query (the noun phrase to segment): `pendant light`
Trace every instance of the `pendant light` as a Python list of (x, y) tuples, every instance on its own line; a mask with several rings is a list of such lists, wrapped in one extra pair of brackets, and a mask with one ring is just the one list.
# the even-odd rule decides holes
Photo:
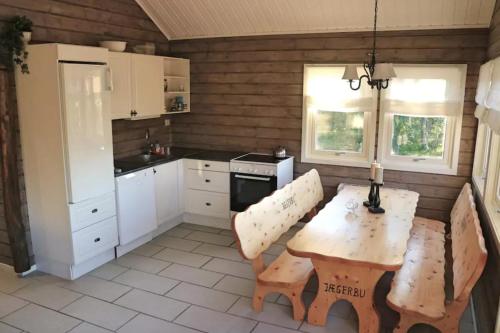
[[(376, 63), (376, 40), (377, 24), (378, 0), (375, 0), (373, 39), (373, 44), (372, 51), (368, 55), (368, 62), (363, 63), (363, 68), (366, 73), (359, 77), (357, 70), (358, 65), (347, 65), (345, 68), (344, 74), (342, 79), (348, 80), (352, 90), (358, 90), (360, 89), (363, 78), (367, 78), (367, 83), (372, 89), (377, 87), (377, 90), (386, 89), (389, 85), (389, 80), (392, 78), (397, 77), (392, 64), (388, 63)], [(357, 86), (352, 83), (357, 80)]]

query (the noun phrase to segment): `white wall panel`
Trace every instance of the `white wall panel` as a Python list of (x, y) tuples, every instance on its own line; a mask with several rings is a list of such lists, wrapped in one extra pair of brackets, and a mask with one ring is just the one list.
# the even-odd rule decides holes
[[(354, 31), (369, 31), (373, 25), (374, 0), (205, 0), (136, 0), (167, 37), (172, 40), (181, 39), (234, 36), (299, 33)], [(489, 27), (494, 6), (496, 0), (379, 0), (379, 30), (409, 30), (463, 28), (480, 28)]]

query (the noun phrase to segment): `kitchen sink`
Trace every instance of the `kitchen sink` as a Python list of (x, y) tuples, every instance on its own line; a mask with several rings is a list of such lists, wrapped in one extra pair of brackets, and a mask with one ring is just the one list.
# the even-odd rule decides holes
[(134, 157), (136, 158), (140, 161), (148, 163), (153, 163), (157, 161), (166, 158), (163, 156), (154, 155), (150, 154), (141, 154)]

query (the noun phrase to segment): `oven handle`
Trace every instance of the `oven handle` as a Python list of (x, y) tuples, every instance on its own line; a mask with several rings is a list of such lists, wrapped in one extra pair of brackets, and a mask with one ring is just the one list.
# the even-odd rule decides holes
[(249, 176), (236, 174), (235, 177), (235, 178), (246, 179), (262, 181), (264, 181), (268, 182), (272, 179), (268, 177), (263, 177)]

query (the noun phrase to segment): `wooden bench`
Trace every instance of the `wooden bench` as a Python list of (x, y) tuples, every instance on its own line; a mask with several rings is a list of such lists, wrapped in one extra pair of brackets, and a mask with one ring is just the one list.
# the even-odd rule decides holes
[(295, 320), (302, 320), (305, 315), (305, 307), (302, 300), (302, 293), (306, 283), (314, 273), (314, 269), (310, 259), (292, 256), (286, 250), (272, 263), (266, 268), (261, 254), (266, 250), (285, 232), (307, 214), (314, 215), (316, 211), (316, 206), (323, 198), (323, 191), (318, 172), (313, 169), (262, 200), (258, 203), (251, 206), (245, 211), (235, 215), (232, 220), (232, 228), (241, 254), (244, 258), (252, 261), (253, 269), (256, 275), (256, 285), (253, 300), (253, 309), (258, 312), (262, 311), (263, 302), (267, 293), (276, 292), (286, 295), (290, 300), (293, 306), (293, 316)]
[(387, 302), (390, 307), (400, 313), (401, 317), (399, 323), (394, 332), (406, 332), (414, 325), (418, 323), (425, 323), (433, 326), (444, 333), (459, 332), (459, 320), (467, 306), (471, 290), (479, 278), (485, 266), (487, 254), (481, 229), (473, 198), (470, 184), (466, 183), (463, 188), (451, 212), (451, 233), (453, 266), (453, 300), (445, 301), (445, 223), (439, 221), (416, 217), (412, 228), (404, 263), (393, 279), (391, 290), (387, 297)]

